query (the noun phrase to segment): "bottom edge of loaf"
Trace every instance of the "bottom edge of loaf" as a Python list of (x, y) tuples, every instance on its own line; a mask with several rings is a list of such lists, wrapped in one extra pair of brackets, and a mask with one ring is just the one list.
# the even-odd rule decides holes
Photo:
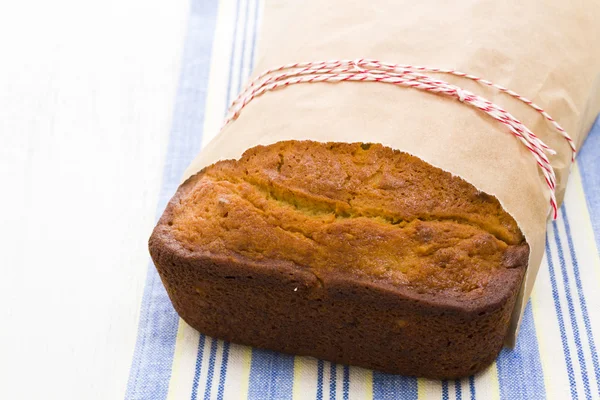
[(464, 312), (455, 308), (445, 309), (393, 296), (374, 286), (367, 286), (333, 276), (324, 275), (317, 278), (314, 274), (283, 265), (267, 270), (261, 270), (252, 265), (206, 257), (180, 258), (166, 246), (154, 245), (151, 250), (155, 264), (175, 309), (184, 321), (198, 331), (213, 337), (235, 343), (297, 355), (314, 357), (338, 363), (362, 367), (388, 373), (437, 379), (454, 379), (468, 376), (483, 370), (494, 361), (503, 345), (516, 293), (497, 307), (480, 313)]

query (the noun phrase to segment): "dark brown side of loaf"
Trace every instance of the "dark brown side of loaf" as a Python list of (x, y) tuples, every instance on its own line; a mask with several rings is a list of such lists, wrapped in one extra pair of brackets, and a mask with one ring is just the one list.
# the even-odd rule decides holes
[[(187, 323), (203, 333), (230, 341), (294, 354), (305, 355), (392, 373), (437, 378), (457, 378), (477, 372), (493, 361), (501, 348), (526, 266), (528, 248), (510, 216), (502, 215), (490, 222), (486, 216), (490, 207), (497, 207), (493, 198), (485, 198), (486, 204), (474, 208), (463, 207), (468, 226), (459, 226), (456, 231), (469, 237), (468, 248), (487, 245), (491, 230), (498, 237), (505, 237), (493, 249), (501, 254), (489, 254), (489, 260), (500, 260), (492, 267), (474, 256), (472, 269), (478, 279), (464, 287), (464, 259), (456, 272), (440, 271), (445, 274), (441, 283), (419, 272), (431, 266), (413, 263), (411, 272), (401, 268), (382, 275), (377, 269), (362, 271), (339, 265), (332, 259), (319, 269), (292, 261), (293, 248), (285, 249), (284, 256), (263, 257), (229, 250), (219, 252), (203, 244), (206, 237), (227, 241), (227, 228), (218, 231), (203, 231), (205, 225), (182, 218), (182, 208), (198, 207), (211, 218), (226, 218), (229, 213), (204, 207), (202, 198), (191, 198), (199, 186), (223, 174), (212, 166), (185, 182), (173, 198), (150, 238), (151, 255), (176, 310)], [(288, 142), (251, 150), (255, 154), (270, 154), (288, 156), (306, 142)], [(424, 164), (425, 171), (439, 174), (440, 180), (459, 180), (411, 156), (403, 155), (394, 162)], [(349, 222), (336, 215), (335, 223), (355, 223), (373, 229), (363, 211), (352, 209), (349, 213), (354, 213)], [(306, 213), (305, 206), (289, 205), (277, 198), (277, 202), (261, 208), (260, 215), (268, 214), (271, 207), (290, 207), (285, 213)], [(396, 228), (409, 229), (416, 223), (419, 232), (437, 221), (425, 221), (422, 217)], [(319, 158), (309, 151), (332, 144), (309, 143), (306, 148), (312, 162)], [(399, 155), (388, 149), (377, 154), (379, 162), (387, 163), (386, 158)], [(238, 164), (225, 165), (226, 174), (231, 174), (240, 165), (249, 165), (244, 156)], [(239, 181), (234, 189), (243, 193), (245, 181)], [(325, 153), (321, 157), (338, 157), (332, 145), (331, 154)], [(336, 246), (336, 242), (322, 242), (320, 246)], [(438, 250), (447, 257), (451, 247)], [(275, 186), (278, 181), (269, 171), (270, 179)], [(202, 240), (191, 234), (196, 227)], [(274, 237), (285, 234), (274, 228)], [(436, 214), (431, 205), (427, 215)], [(455, 288), (447, 287), (455, 279)], [(362, 146), (357, 143), (339, 146)], [(475, 216), (480, 208), (483, 217)], [(290, 260), (286, 259), (285, 252), (290, 252)], [(421, 193), (425, 197), (431, 197), (431, 193)], [(448, 268), (458, 268), (449, 262)], [(313, 211), (305, 218), (313, 218)]]

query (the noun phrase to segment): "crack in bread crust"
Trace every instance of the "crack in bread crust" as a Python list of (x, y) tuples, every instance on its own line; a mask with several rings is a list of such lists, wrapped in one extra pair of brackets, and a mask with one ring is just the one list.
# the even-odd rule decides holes
[[(416, 220), (421, 221), (448, 221), (471, 226), (476, 227), (491, 234), (497, 239), (509, 245), (514, 243), (504, 235), (486, 225), (457, 215), (436, 217), (434, 216), (414, 216), (409, 219), (396, 218), (392, 216), (383, 214), (377, 209), (369, 210), (352, 208), (352, 200), (349, 199), (347, 208), (344, 203), (335, 203), (321, 199), (312, 198), (301, 193), (288, 188), (279, 186), (271, 183), (266, 184), (247, 178), (241, 178), (241, 180), (251, 185), (277, 202), (285, 204), (294, 208), (298, 211), (309, 215), (322, 214), (333, 214), (336, 219), (342, 219), (363, 217), (397, 226), (401, 228)], [(232, 179), (227, 181), (235, 184), (235, 180)]]

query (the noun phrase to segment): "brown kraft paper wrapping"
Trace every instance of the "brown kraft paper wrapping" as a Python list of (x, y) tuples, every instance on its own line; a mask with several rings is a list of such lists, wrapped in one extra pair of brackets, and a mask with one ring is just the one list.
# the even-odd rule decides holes
[[(254, 75), (283, 64), (295, 62), (368, 58), (393, 63), (452, 68), (487, 79), (513, 90), (539, 104), (566, 129), (579, 148), (600, 109), (600, 3), (594, 0), (574, 2), (559, 0), (514, 0), (502, 2), (487, 0), (438, 1), (375, 0), (367, 1), (330, 0), (267, 0), (260, 44), (260, 53)], [(255, 99), (244, 108), (238, 119), (224, 128), (205, 148), (187, 169), (184, 179), (216, 161), (239, 158), (247, 148), (291, 139), (344, 142), (375, 142), (412, 154), (433, 165), (461, 177), (482, 191), (495, 196), (518, 223), (531, 249), (528, 269), (512, 318), (507, 344), (512, 345), (543, 256), (549, 204), (549, 190), (532, 155), (502, 124), (483, 113), (448, 97), (382, 83), (346, 82), (301, 84), (273, 91)], [(557, 199), (562, 201), (571, 163), (571, 151), (567, 143), (541, 115), (510, 96), (463, 78), (440, 75), (442, 79), (478, 94), (503, 107), (517, 117), (558, 154), (549, 158), (557, 176)]]

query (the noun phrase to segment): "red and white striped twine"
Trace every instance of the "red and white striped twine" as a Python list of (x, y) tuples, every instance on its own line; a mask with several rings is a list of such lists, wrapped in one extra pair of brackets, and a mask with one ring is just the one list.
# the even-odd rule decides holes
[(480, 110), (507, 126), (510, 132), (530, 151), (541, 171), (550, 190), (550, 200), (553, 219), (557, 218), (557, 204), (555, 195), (556, 177), (547, 154), (557, 154), (521, 122), (504, 109), (480, 96), (459, 87), (423, 74), (422, 72), (449, 74), (469, 79), (494, 88), (519, 100), (538, 112), (553, 125), (556, 130), (566, 139), (572, 151), (572, 161), (575, 157), (576, 151), (574, 142), (563, 128), (545, 111), (530, 100), (509, 89), (484, 79), (455, 70), (388, 63), (367, 59), (337, 60), (287, 64), (265, 71), (249, 83), (231, 105), (223, 127), (237, 118), (244, 107), (252, 100), (268, 91), (300, 83), (357, 81), (362, 82), (380, 82), (418, 89), (449, 96)]

